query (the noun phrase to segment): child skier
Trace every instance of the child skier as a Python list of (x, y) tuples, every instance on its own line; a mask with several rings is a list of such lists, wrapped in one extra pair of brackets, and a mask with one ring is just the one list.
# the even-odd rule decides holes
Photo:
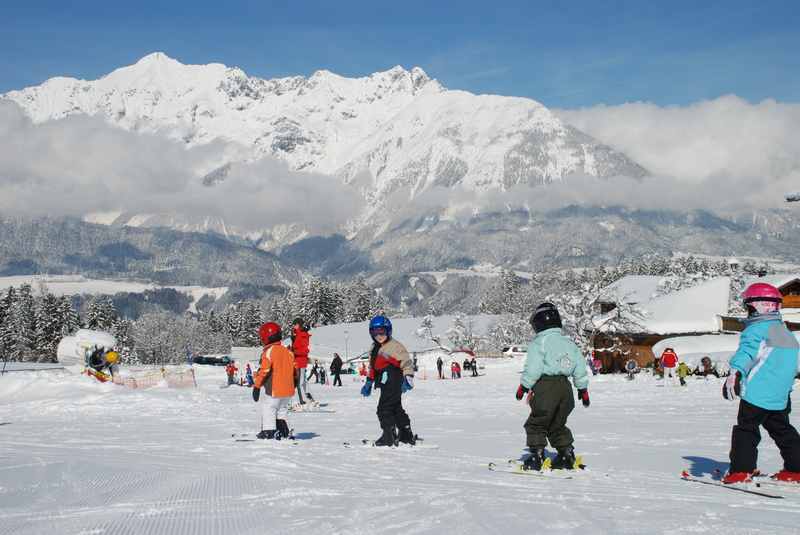
[(731, 372), (723, 386), (723, 397), (732, 401), (741, 395), (737, 423), (733, 428), (729, 471), (723, 479), (724, 484), (748, 482), (757, 466), (757, 447), (761, 438), (759, 427), (763, 426), (778, 446), (784, 463), (783, 469), (774, 476), (778, 480), (800, 482), (800, 436), (788, 419), (791, 407), (789, 398), (798, 368), (798, 342), (782, 321), (780, 311), (782, 296), (778, 289), (766, 283), (754, 283), (748, 287), (742, 295), (748, 314), (736, 353), (730, 359)]
[(667, 383), (674, 384), (674, 371), (679, 359), (673, 349), (668, 347), (664, 351), (661, 356), (660, 362), (663, 373), (664, 384), (666, 385)]
[(681, 386), (686, 386), (686, 382), (685, 378), (691, 374), (691, 370), (688, 365), (684, 362), (680, 362), (677, 369), (677, 374)]
[(246, 363), (245, 380), (246, 378), (247, 386), (252, 387), (254, 384), (254, 380), (251, 367), (249, 363)]
[(369, 375), (361, 390), (363, 396), (368, 397), (371, 393), (373, 385), (381, 391), (377, 409), (377, 414), (383, 435), (373, 444), (377, 446), (393, 446), (397, 441), (413, 445), (416, 441), (416, 436), (412, 431), (409, 418), (402, 406), (402, 394), (412, 389), (414, 376), (413, 363), (405, 347), (392, 337), (392, 325), (389, 319), (383, 316), (376, 316), (370, 321), (369, 331), (374, 343), (370, 355), (370, 366)]
[(524, 425), (527, 436), (527, 445), (531, 454), (523, 463), (526, 470), (541, 470), (545, 455), (545, 449), (548, 439), (558, 453), (552, 468), (573, 468), (576, 462), (573, 445), (573, 435), (566, 425), (567, 419), (575, 404), (567, 377), (571, 376), (577, 391), (577, 396), (587, 408), (590, 404), (588, 389), (588, 375), (585, 363), (580, 351), (573, 341), (563, 335), (561, 318), (555, 305), (546, 302), (539, 305), (530, 319), (535, 335), (529, 346), (520, 384), (516, 393), (516, 399), (520, 401), (529, 390), (528, 401), (532, 411)]
[(293, 354), (281, 344), (282, 334), (280, 326), (272, 321), (262, 325), (259, 329), (259, 336), (264, 347), (260, 359), (260, 366), (256, 374), (253, 390), (253, 400), (258, 403), (262, 386), (267, 394), (261, 402), (262, 416), (261, 430), (256, 436), (260, 439), (271, 439), (292, 438), (292, 434), (286, 421), (289, 403), (295, 392), (295, 384), (297, 373)]

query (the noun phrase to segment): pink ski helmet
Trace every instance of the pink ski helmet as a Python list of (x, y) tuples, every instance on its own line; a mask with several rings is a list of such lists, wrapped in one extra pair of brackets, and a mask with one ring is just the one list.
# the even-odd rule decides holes
[(782, 303), (782, 295), (776, 287), (767, 283), (754, 283), (747, 287), (742, 295), (743, 301), (750, 315), (759, 314), (764, 314), (778, 311)]

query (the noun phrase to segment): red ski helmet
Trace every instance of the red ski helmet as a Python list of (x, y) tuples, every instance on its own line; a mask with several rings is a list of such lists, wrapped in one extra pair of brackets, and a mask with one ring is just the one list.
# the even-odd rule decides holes
[(782, 295), (776, 287), (770, 284), (760, 282), (752, 284), (746, 288), (742, 295), (743, 302), (750, 315), (774, 312), (780, 309), (782, 302)]
[(261, 340), (264, 345), (267, 345), (272, 343), (279, 342), (282, 338), (281, 326), (274, 322), (268, 322), (261, 325), (258, 332)]

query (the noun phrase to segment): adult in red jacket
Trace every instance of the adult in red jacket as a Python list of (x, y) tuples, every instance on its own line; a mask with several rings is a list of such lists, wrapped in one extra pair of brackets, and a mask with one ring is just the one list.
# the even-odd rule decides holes
[(311, 335), (301, 318), (294, 318), (292, 325), (292, 332), (291, 336), (292, 340), (291, 350), (294, 355), (295, 365), (299, 373), (297, 392), (300, 404), (305, 404), (304, 396), (313, 402), (313, 398), (307, 390), (307, 385), (306, 370), (308, 363), (308, 358)]
[(661, 355), (660, 363), (664, 372), (664, 382), (668, 381), (673, 384), (675, 379), (674, 371), (678, 363), (678, 357), (672, 348), (667, 347)]

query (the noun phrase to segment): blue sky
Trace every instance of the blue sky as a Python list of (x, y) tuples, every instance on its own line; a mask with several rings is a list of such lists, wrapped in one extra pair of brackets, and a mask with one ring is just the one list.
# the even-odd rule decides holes
[(93, 79), (156, 50), (187, 63), (222, 62), (261, 77), (306, 75), (323, 68), (348, 76), (360, 76), (398, 64), (408, 67), (419, 65), (449, 88), (534, 98), (549, 106), (567, 108), (647, 100), (660, 105), (680, 105), (733, 93), (755, 103), (766, 98), (800, 103), (800, 1), (604, 1), (538, 2), (468, 1), (269, 1), (119, 2), (88, 0), (71, 2), (5, 0), (0, 19), (0, 92), (37, 84), (56, 74)]

